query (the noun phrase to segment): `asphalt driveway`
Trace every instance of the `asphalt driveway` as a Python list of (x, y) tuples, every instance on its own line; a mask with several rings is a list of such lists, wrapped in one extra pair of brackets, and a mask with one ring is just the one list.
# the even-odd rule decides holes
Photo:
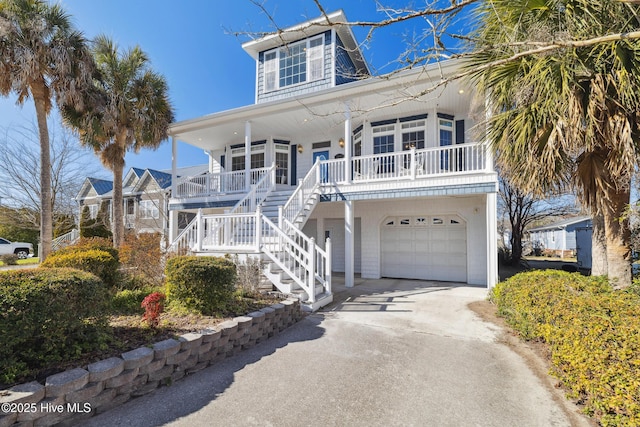
[(381, 280), (358, 280), (356, 287), (349, 290), (337, 286), (336, 303), (324, 311), (311, 315), (279, 335), (241, 354), (87, 421), (90, 426), (145, 426), (164, 425), (187, 426), (431, 426), (567, 426), (572, 424), (563, 410), (521, 357), (500, 342), (501, 331), (497, 326), (481, 321), (467, 306), (468, 302), (485, 299), (487, 289), (446, 283), (385, 279)]

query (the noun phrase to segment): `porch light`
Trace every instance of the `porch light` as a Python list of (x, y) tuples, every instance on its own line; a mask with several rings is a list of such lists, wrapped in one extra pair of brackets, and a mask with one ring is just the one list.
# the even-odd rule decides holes
[(341, 137), (338, 142), (340, 147), (343, 148), (344, 148), (345, 143), (344, 138)]
[(297, 145), (297, 150), (299, 154), (302, 154), (303, 152), (303, 146), (300, 144)]

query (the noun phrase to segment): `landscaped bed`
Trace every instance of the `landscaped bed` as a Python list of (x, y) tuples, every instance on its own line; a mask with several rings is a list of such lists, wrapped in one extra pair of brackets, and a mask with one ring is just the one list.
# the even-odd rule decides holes
[[(0, 389), (33, 380), (41, 381), (48, 376), (67, 369), (81, 367), (141, 347), (188, 333), (212, 328), (229, 319), (262, 309), (280, 301), (278, 297), (258, 292), (256, 287), (259, 265), (242, 264), (229, 258), (191, 257), (170, 257), (166, 271), (169, 281), (164, 281), (166, 260), (159, 250), (159, 242), (148, 236), (140, 238), (133, 236), (134, 241), (117, 252), (103, 239), (84, 240), (74, 247), (54, 253), (40, 268), (0, 272)], [(154, 312), (141, 306), (144, 299), (152, 293), (160, 304)], [(247, 278), (252, 278), (254, 283), (247, 285)], [(120, 253), (125, 262), (120, 264)]]
[(640, 295), (638, 282), (626, 290), (614, 290), (604, 278), (584, 277), (579, 274), (552, 270), (521, 273), (497, 285), (491, 293), (491, 300), (498, 305), (498, 313), (525, 339), (543, 342), (548, 346), (552, 367), (552, 374), (559, 379), (568, 396), (584, 407), (585, 412), (606, 426), (640, 426)]

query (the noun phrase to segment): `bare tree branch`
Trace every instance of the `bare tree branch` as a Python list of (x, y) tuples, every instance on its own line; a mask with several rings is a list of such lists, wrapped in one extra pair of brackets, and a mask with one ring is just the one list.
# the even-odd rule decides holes
[[(34, 227), (38, 227), (40, 208), (40, 148), (37, 128), (34, 124), (32, 127), (16, 127), (3, 130), (0, 137), (0, 183), (0, 195), (3, 205), (22, 210), (22, 214), (29, 212), (33, 214), (28, 220)], [(77, 216), (77, 205), (74, 199), (84, 180), (88, 176), (98, 174), (100, 170), (89, 151), (83, 150), (77, 140), (64, 128), (55, 129), (52, 125), (51, 140), (51, 167), (52, 209), (54, 216)]]

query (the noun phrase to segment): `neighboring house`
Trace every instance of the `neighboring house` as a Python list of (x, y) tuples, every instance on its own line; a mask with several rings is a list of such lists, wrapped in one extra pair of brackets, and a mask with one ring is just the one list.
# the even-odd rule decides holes
[(560, 221), (544, 226), (533, 228), (529, 230), (530, 240), (533, 246), (544, 250), (551, 251), (556, 255), (563, 257), (573, 255), (577, 249), (576, 240), (576, 229), (583, 228), (591, 226), (591, 218), (588, 216), (581, 216)]
[[(460, 65), (452, 60), (395, 74), (388, 78), (368, 77), (368, 69), (353, 35), (341, 10), (324, 18), (313, 20), (270, 36), (244, 43), (242, 48), (256, 60), (255, 104), (175, 123), (170, 128), (176, 165), (178, 140), (205, 150), (210, 157), (208, 174), (174, 179), (169, 207), (171, 248), (203, 254), (253, 254), (265, 260), (265, 274), (281, 291), (296, 293), (314, 309), (331, 301), (331, 272), (343, 272), (346, 286), (353, 286), (356, 273), (367, 279), (385, 277), (460, 282), (491, 287), (497, 282), (496, 176), (490, 151), (483, 141), (474, 141), (471, 131), (477, 117), (484, 117), (484, 102), (473, 102), (475, 90), (456, 79), (431, 91), (443, 78), (455, 74)], [(181, 234), (178, 219), (181, 212), (199, 213), (197, 219)]]
[[(168, 202), (170, 197), (172, 176), (168, 171), (160, 171), (152, 169), (131, 168), (123, 179), (124, 224), (126, 230), (134, 230), (138, 233), (157, 232), (166, 236), (168, 232)], [(85, 180), (76, 198), (79, 204), (80, 214), (86, 205), (89, 209), (90, 217), (95, 219), (102, 203), (108, 203), (110, 218), (112, 214), (111, 204), (113, 188), (113, 182), (89, 177)], [(184, 173), (191, 177), (201, 175), (207, 171), (207, 165), (202, 165), (178, 169), (178, 178)], [(195, 215), (188, 212), (184, 212), (179, 215), (179, 227), (185, 228)]]

